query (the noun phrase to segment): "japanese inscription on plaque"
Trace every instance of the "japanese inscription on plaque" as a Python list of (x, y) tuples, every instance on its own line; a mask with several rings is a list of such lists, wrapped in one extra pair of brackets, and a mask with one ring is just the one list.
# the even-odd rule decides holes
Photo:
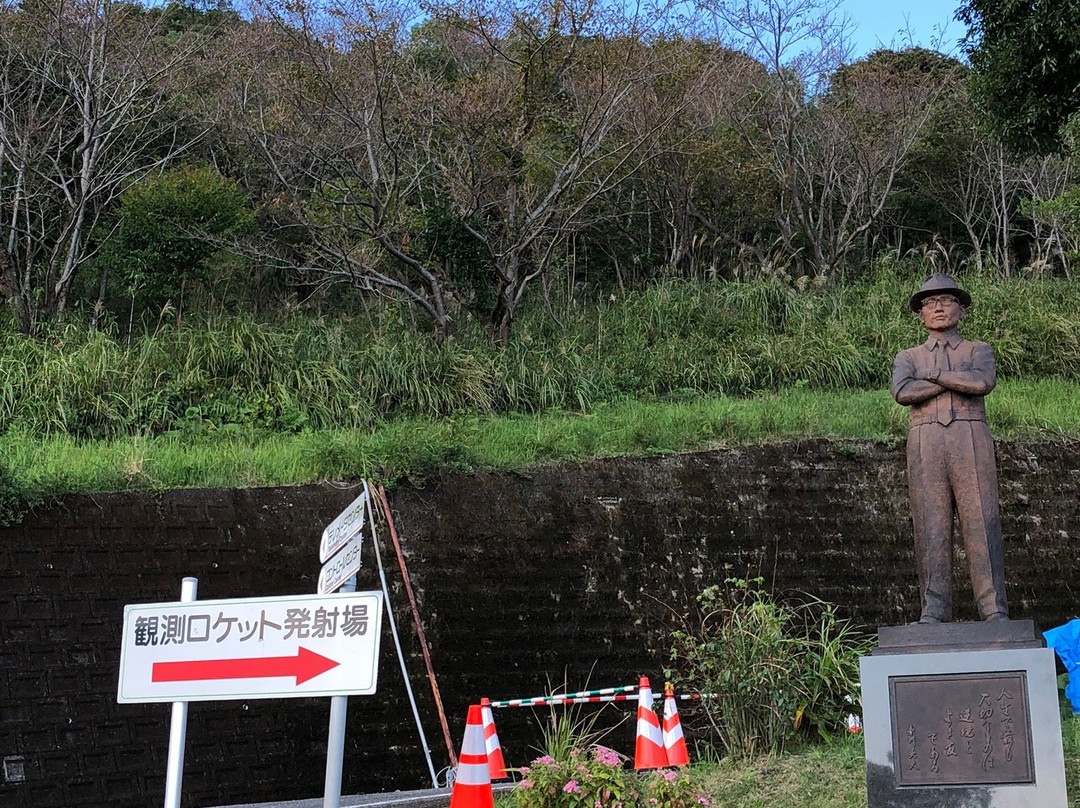
[(1034, 783), (1034, 773), (1026, 674), (1020, 671), (974, 674), (953, 674), (889, 677), (895, 769), (899, 786), (924, 786)]

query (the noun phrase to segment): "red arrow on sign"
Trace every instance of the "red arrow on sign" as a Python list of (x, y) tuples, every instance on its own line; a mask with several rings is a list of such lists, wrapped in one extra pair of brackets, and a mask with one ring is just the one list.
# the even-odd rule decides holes
[(165, 682), (278, 677), (295, 676), (295, 684), (299, 685), (341, 664), (300, 646), (295, 656), (163, 662), (153, 662), (151, 682)]

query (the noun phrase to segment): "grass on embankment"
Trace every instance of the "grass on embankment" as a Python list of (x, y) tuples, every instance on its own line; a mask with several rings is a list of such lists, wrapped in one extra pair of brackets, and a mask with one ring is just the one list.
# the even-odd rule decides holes
[[(155, 437), (132, 437), (101, 441), (79, 441), (66, 436), (43, 438), (13, 431), (0, 438), (0, 456), (18, 490), (38, 495), (114, 490), (281, 485), (363, 477), (389, 482), (447, 466), (458, 469), (515, 468), (552, 461), (699, 450), (777, 440), (821, 438), (899, 442), (906, 434), (906, 411), (894, 404), (886, 391), (818, 391), (803, 388), (746, 398), (717, 397), (653, 403), (626, 401), (599, 405), (585, 415), (553, 410), (537, 415), (462, 415), (444, 419), (402, 418), (369, 429), (325, 430), (287, 434), (228, 428), (174, 431)], [(991, 428), (1000, 440), (1051, 440), (1080, 437), (1080, 383), (1048, 380), (1002, 383), (987, 401)]]
[[(861, 736), (851, 736), (834, 745), (811, 745), (779, 756), (763, 756), (750, 761), (725, 760), (718, 764), (703, 767), (703, 778), (713, 808), (866, 808), (865, 764)], [(1062, 718), (1062, 730), (1070, 808), (1080, 808), (1080, 716), (1070, 715)]]
[[(562, 410), (588, 413), (620, 401), (675, 402), (710, 397), (746, 398), (789, 390), (848, 391), (885, 389), (896, 351), (923, 341), (926, 334), (905, 303), (925, 275), (925, 267), (886, 267), (876, 278), (855, 285), (827, 284), (802, 291), (769, 281), (665, 283), (600, 299), (562, 301), (555, 319), (537, 299), (521, 314), (509, 345), (492, 345), (476, 321), (464, 316), (452, 337), (439, 346), (397, 306), (375, 306), (370, 317), (298, 315), (280, 320), (208, 314), (131, 335), (94, 331), (72, 322), (39, 338), (20, 335), (0, 321), (0, 433), (106, 440), (226, 427), (294, 433), (332, 429), (376, 430), (384, 422), (410, 418), (437, 420)], [(993, 344), (1001, 379), (1031, 382), (1051, 378), (1080, 383), (1080, 285), (1068, 280), (1025, 281), (967, 277), (962, 280), (976, 301), (964, 323), (964, 335)]]
[(749, 761), (727, 759), (717, 764), (702, 767), (702, 780), (710, 800), (710, 808), (865, 808), (867, 804), (862, 736), (849, 736), (834, 745), (809, 745), (781, 755), (764, 755)]
[[(761, 755), (749, 760), (730, 758), (718, 762), (703, 760), (696, 754), (691, 769), (710, 801), (709, 808), (866, 808), (867, 804), (863, 740), (861, 735), (847, 735), (834, 744), (809, 743), (779, 755)], [(1080, 808), (1080, 715), (1062, 715), (1062, 729), (1069, 808)], [(497, 798), (497, 808), (515, 808), (516, 802), (510, 793)]]
[[(706, 764), (699, 769), (713, 808), (866, 808), (867, 800), (862, 737), (851, 736), (834, 745), (810, 745), (778, 756), (762, 756), (749, 761), (724, 760), (715, 765)], [(1080, 716), (1070, 715), (1062, 719), (1063, 741), (1070, 808), (1080, 808)]]

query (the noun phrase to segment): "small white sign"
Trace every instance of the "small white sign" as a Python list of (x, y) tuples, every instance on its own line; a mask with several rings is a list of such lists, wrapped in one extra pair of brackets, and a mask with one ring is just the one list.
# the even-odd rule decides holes
[(332, 523), (324, 529), (320, 543), (320, 563), (324, 563), (364, 527), (367, 507), (369, 500), (369, 491), (365, 480), (363, 492), (350, 505), (346, 507)]
[(322, 567), (318, 581), (317, 592), (321, 594), (335, 592), (354, 575), (358, 572), (362, 565), (361, 558), (362, 533), (358, 532), (347, 542), (343, 548)]
[(124, 703), (192, 701), (355, 695), (370, 695), (376, 692), (382, 604), (380, 591), (320, 595), (131, 605), (125, 607), (117, 701)]

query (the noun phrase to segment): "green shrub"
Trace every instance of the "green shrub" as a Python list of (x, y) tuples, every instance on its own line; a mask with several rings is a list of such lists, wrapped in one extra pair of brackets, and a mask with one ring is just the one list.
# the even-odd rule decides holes
[(848, 622), (838, 618), (833, 607), (815, 598), (792, 606), (777, 601), (760, 588), (761, 580), (728, 579), (725, 587), (711, 586), (697, 597), (702, 610), (699, 623), (674, 633), (671, 655), (674, 670), (668, 672), (679, 687), (704, 693), (699, 706), (711, 738), (725, 755), (748, 756), (759, 752), (780, 752), (811, 727), (826, 739), (844, 730), (846, 714), (857, 710), (859, 656), (869, 651), (869, 639), (856, 632)]
[(255, 220), (247, 194), (234, 182), (207, 165), (185, 165), (150, 177), (128, 188), (121, 196), (115, 234), (104, 243), (103, 258), (130, 294), (139, 298), (142, 304), (158, 310), (169, 300), (178, 305), (185, 283), (208, 283), (211, 279), (209, 259), (221, 251), (221, 241), (250, 232), (254, 228)]

